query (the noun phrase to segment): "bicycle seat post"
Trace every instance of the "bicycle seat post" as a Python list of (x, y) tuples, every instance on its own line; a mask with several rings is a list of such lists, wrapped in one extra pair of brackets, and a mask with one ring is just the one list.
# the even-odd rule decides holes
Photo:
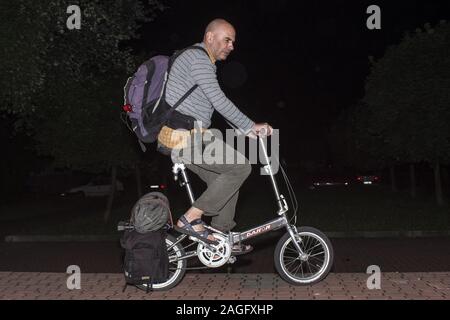
[(185, 164), (181, 163), (175, 163), (172, 168), (172, 171), (174, 175), (174, 180), (177, 181), (178, 179), (178, 175), (181, 171), (181, 175), (183, 180), (181, 183), (182, 186), (185, 186), (191, 203), (192, 205), (194, 202), (194, 197), (192, 189), (187, 175), (186, 168)]

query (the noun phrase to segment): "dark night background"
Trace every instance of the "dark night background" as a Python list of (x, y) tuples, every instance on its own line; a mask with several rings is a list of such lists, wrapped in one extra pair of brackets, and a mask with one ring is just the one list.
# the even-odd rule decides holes
[[(157, 54), (171, 55), (175, 51), (201, 41), (206, 25), (215, 18), (227, 19), (237, 29), (235, 48), (226, 61), (218, 62), (217, 76), (222, 89), (238, 108), (256, 122), (267, 122), (280, 131), (280, 156), (287, 171), (299, 204), (296, 225), (317, 228), (329, 238), (335, 251), (332, 273), (366, 273), (367, 266), (376, 265), (402, 279), (391, 290), (410, 285), (400, 272), (448, 272), (450, 230), (450, 2), (446, 0), (385, 1), (381, 0), (292, 1), (244, 0), (114, 0), (0, 0), (0, 272), (65, 272), (68, 265), (78, 265), (84, 273), (123, 272), (123, 249), (119, 243), (118, 222), (128, 220), (137, 200), (144, 194), (157, 190), (167, 194), (174, 222), (190, 207), (186, 192), (173, 178), (170, 159), (156, 152), (154, 143), (143, 154), (135, 137), (121, 121), (124, 85), (140, 64)], [(259, 165), (254, 164), (252, 173), (239, 190), (234, 231), (250, 230), (276, 218), (278, 208), (269, 179), (260, 175)], [(278, 249), (283, 243), (283, 228), (248, 241), (255, 250), (225, 267), (193, 272), (274, 273)], [(366, 23), (371, 13), (365, 12), (371, 4), (381, 8), (381, 30), (368, 30)], [(79, 5), (81, 12), (81, 29), (70, 29), (67, 25), (69, 5)], [(290, 208), (286, 218), (293, 218), (291, 197), (280, 174), (276, 178)], [(195, 195), (206, 187), (196, 175), (189, 174)], [(437, 295), (438, 289), (422, 282), (414, 290)], [(228, 125), (216, 111), (212, 126), (224, 130)], [(5, 283), (19, 293), (18, 278)], [(330, 284), (338, 292), (346, 277)], [(442, 275), (427, 275), (444, 285)], [(104, 282), (109, 291), (118, 283)], [(194, 268), (201, 263), (191, 258)], [(96, 290), (102, 285), (91, 283)]]
[[(255, 121), (266, 121), (281, 129), (282, 140), (298, 145), (297, 151), (308, 152), (315, 160), (329, 157), (327, 137), (330, 127), (342, 110), (354, 104), (363, 96), (365, 79), (369, 71), (369, 56), (381, 57), (388, 46), (397, 43), (407, 30), (413, 30), (427, 22), (435, 22), (449, 17), (448, 1), (314, 1), (284, 1), (167, 1), (169, 9), (151, 23), (142, 28), (142, 40), (136, 43), (135, 48), (147, 52), (163, 52), (168, 53), (200, 41), (205, 27), (209, 21), (217, 17), (223, 17), (236, 27), (237, 35), (235, 50), (219, 69), (219, 78), (230, 98)], [(366, 7), (376, 3), (382, 10), (382, 30), (369, 30), (366, 26)]]
[[(276, 178), (289, 207), (285, 217), (299, 228), (300, 242), (283, 228), (262, 232), (260, 227), (281, 216), (269, 177), (260, 175), (260, 164), (252, 165), (252, 172), (239, 190), (234, 231), (262, 236), (244, 239), (254, 250), (218, 268), (207, 268), (196, 259), (188, 259), (187, 270), (194, 273), (236, 273), (218, 286), (221, 294), (248, 299), (268, 291), (275, 298), (299, 298), (295, 290), (265, 277), (245, 277), (240, 273), (278, 274), (288, 282), (282, 263), (304, 277), (321, 266), (321, 256), (329, 256), (323, 276), (334, 273), (318, 287), (305, 287), (310, 299), (363, 297), (393, 299), (448, 299), (450, 255), (450, 25), (450, 2), (446, 0), (313, 0), (188, 0), (0, 0), (0, 277), (0, 299), (27, 299), (37, 297), (95, 299), (90, 290), (110, 298), (133, 299), (133, 291), (124, 292), (113, 274), (124, 272), (124, 249), (118, 241), (125, 239), (117, 224), (129, 220), (138, 199), (152, 190), (167, 194), (174, 223), (191, 205), (183, 187), (173, 179), (170, 159), (157, 152), (154, 143), (143, 154), (135, 136), (121, 120), (125, 82), (143, 62), (158, 54), (168, 55), (202, 40), (205, 26), (216, 17), (226, 19), (237, 29), (235, 48), (226, 61), (217, 62), (217, 74), (222, 90), (254, 122), (267, 122), (280, 131), (280, 156), (294, 190), (279, 173)], [(205, 287), (196, 275), (182, 288), (183, 294), (208, 298), (218, 278), (212, 276)], [(383, 272), (383, 290), (365, 291), (364, 282), (375, 265)], [(68, 267), (78, 266), (83, 274), (82, 290), (66, 291)], [(365, 12), (371, 4), (381, 8), (381, 29), (368, 30), (366, 23), (372, 13)], [(195, 198), (207, 186), (195, 175), (188, 171)], [(66, 10), (72, 5), (80, 6), (81, 28), (69, 28), (75, 14)], [(289, 255), (290, 238), (304, 247), (305, 255)], [(223, 130), (229, 126), (216, 111), (211, 126)], [(174, 243), (174, 248), (197, 250), (189, 238)], [(325, 241), (335, 254), (323, 255), (324, 244), (309, 239), (315, 234)], [(174, 291), (160, 299), (178, 299)], [(171, 228), (167, 233), (179, 237), (179, 232)], [(295, 210), (293, 193), (298, 201), (299, 211)], [(202, 217), (208, 225), (211, 217)]]
[[(400, 43), (407, 31), (412, 32), (428, 23), (433, 26), (450, 18), (449, 1), (407, 1), (237, 1), (184, 1), (166, 0), (161, 2), (165, 7), (163, 11), (155, 10), (153, 20), (140, 24), (136, 30), (140, 38), (120, 42), (120, 49), (130, 48), (133, 71), (143, 61), (156, 54), (171, 54), (176, 50), (201, 41), (205, 27), (213, 18), (224, 18), (235, 26), (237, 33), (235, 49), (225, 62), (218, 62), (218, 78), (224, 93), (255, 122), (267, 122), (280, 130), (280, 150), (294, 181), (306, 188), (324, 169), (331, 168), (335, 175), (346, 174), (349, 180), (364, 172), (378, 174), (388, 194), (381, 197), (401, 199), (389, 191), (402, 191), (401, 198), (408, 206), (419, 207), (407, 197), (410, 186), (410, 164), (414, 163), (420, 191), (433, 206), (436, 172), (433, 161), (423, 156), (415, 159), (363, 154), (359, 156), (335, 143), (336, 136), (347, 143), (346, 135), (336, 135), (333, 130), (339, 123), (342, 127), (341, 117), (355, 108), (366, 95), (365, 86), (371, 70), (369, 56), (377, 61), (385, 55), (389, 47)], [(31, 77), (46, 72), (48, 84), (39, 88), (25, 105), (24, 110), (18, 108), (12, 96), (23, 89), (15, 89), (1, 96), (4, 101), (0, 116), (3, 155), (0, 160), (2, 211), (6, 213), (13, 205), (41, 198), (58, 196), (62, 191), (100, 174), (110, 179), (113, 170), (124, 183), (128, 198), (119, 198), (113, 207), (124, 212), (142, 191), (140, 185), (170, 180), (168, 164), (151, 150), (144, 156), (139, 150), (137, 143), (120, 121), (118, 111), (122, 105), (122, 88), (130, 71), (124, 72), (113, 46), (109, 49), (83, 28), (79, 31), (57, 34), (53, 20), (44, 20), (43, 39), (31, 37), (40, 30), (32, 24), (28, 30), (30, 47), (26, 46), (20, 30), (8, 29), (4, 36), (17, 31), (3, 46), (5, 50), (18, 43), (22, 51), (6, 54), (0, 66), (15, 77), (32, 82)], [(106, 24), (112, 31), (98, 27), (100, 35), (123, 31), (133, 21), (135, 12), (116, 16), (103, 5), (97, 5), (113, 17)], [(26, 0), (21, 0), (36, 10), (47, 10), (64, 26), (68, 15), (65, 10), (68, 3), (62, 0), (47, 1), (58, 9)], [(374, 4), (381, 8), (381, 30), (368, 30), (366, 8)], [(448, 158), (440, 162), (444, 198), (449, 196)], [(51, 36), (62, 42), (40, 60), (32, 60), (44, 50)], [(15, 6), (2, 1), (4, 21), (16, 12)], [(67, 61), (69, 56), (78, 68), (64, 70), (56, 61)], [(224, 129), (226, 125), (222, 118), (215, 112), (212, 126)], [(146, 2), (127, 0), (126, 3), (139, 3), (149, 9), (154, 8)], [(9, 84), (11, 77), (5, 71), (2, 84)], [(72, 1), (87, 9), (90, 1)], [(95, 205), (97, 211), (104, 207), (104, 201)], [(98, 57), (112, 55), (102, 63)], [(142, 175), (142, 181), (136, 182), (135, 175)], [(393, 184), (394, 168), (397, 181)], [(42, 64), (35, 70), (35, 62)], [(28, 112), (37, 106), (37, 112)], [(111, 197), (107, 206), (111, 209)]]

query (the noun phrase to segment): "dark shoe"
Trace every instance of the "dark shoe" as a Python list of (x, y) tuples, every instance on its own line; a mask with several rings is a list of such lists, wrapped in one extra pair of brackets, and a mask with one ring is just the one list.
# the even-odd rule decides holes
[(196, 225), (203, 224), (204, 226), (204, 222), (199, 218), (194, 220), (190, 222), (188, 222), (184, 215), (179, 218), (179, 221), (183, 222), (183, 227), (175, 226), (174, 225), (174, 229), (179, 232), (185, 234), (192, 236), (201, 240), (209, 244), (217, 244), (217, 241), (212, 240), (208, 239), (208, 237), (211, 233), (208, 229), (202, 230), (204, 231), (197, 231), (192, 227)]
[(242, 245), (236, 244), (232, 246), (232, 253), (230, 254), (234, 256), (239, 255), (246, 254), (252, 251), (253, 249), (254, 248), (250, 245), (240, 244)]

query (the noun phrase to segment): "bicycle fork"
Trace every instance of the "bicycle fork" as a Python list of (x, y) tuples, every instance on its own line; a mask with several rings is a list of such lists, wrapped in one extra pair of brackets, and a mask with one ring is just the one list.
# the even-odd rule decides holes
[(286, 227), (295, 247), (298, 251), (299, 253), (299, 257), (302, 259), (306, 257), (306, 255), (301, 248), (297, 240), (298, 239), (301, 243), (302, 239), (298, 236), (298, 232), (296, 226), (292, 225), (292, 226), (288, 224)]

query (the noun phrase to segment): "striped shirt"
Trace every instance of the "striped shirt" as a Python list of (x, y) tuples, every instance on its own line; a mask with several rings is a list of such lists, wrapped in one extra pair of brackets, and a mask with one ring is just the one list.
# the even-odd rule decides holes
[[(198, 86), (191, 95), (182, 102), (177, 109), (179, 112), (193, 117), (202, 123), (202, 128), (210, 128), (212, 115), (215, 109), (230, 122), (245, 133), (249, 132), (255, 123), (241, 112), (224, 94), (219, 85), (216, 74), (216, 67), (205, 52), (197, 49), (189, 49), (184, 52), (177, 58), (172, 66), (167, 83), (165, 100), (172, 106), (193, 86), (197, 84)], [(199, 43), (195, 45), (205, 47), (204, 43)]]

